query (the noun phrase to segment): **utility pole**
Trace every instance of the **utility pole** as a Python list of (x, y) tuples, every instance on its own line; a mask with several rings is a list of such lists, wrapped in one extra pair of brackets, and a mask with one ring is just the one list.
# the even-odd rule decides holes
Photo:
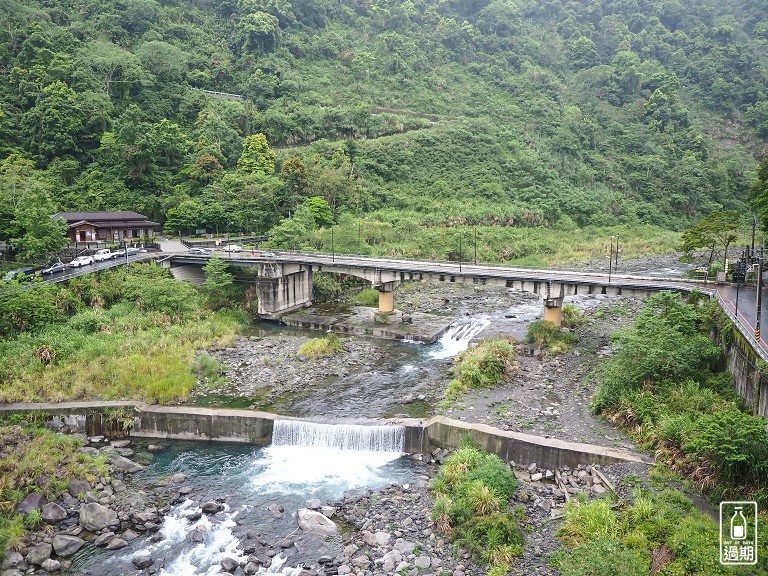
[(609, 269), (608, 280), (609, 284), (611, 282), (611, 278), (613, 261), (613, 241), (614, 237), (612, 236), (611, 235), (610, 242), (609, 264)]
[(476, 227), (472, 230), (474, 230), (474, 261), (473, 259), (474, 265), (477, 265), (477, 232)]
[(760, 333), (760, 327), (761, 307), (763, 280), (762, 282), (764, 251), (764, 247), (763, 245), (758, 262), (757, 290), (756, 299), (756, 316), (754, 336), (756, 343), (759, 343), (761, 338)]
[(334, 234), (334, 229), (332, 225), (331, 230), (332, 250), (332, 262), (335, 262), (335, 253)]
[(756, 215), (753, 214), (752, 223), (751, 249), (750, 258), (754, 258), (755, 243), (755, 239), (756, 223), (757, 225), (756, 219)]
[(618, 266), (619, 246), (619, 235), (617, 235), (616, 238), (615, 254), (614, 265), (614, 272), (617, 271)]
[(463, 257), (462, 250), (462, 233), (460, 230), (459, 243), (460, 252), (459, 267), (461, 273), (462, 267), (462, 255)]

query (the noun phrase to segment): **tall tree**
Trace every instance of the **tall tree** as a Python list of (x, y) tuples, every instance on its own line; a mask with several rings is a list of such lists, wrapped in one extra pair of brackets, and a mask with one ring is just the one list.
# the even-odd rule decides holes
[(684, 252), (690, 252), (697, 248), (710, 247), (713, 252), (718, 243), (723, 246), (723, 270), (726, 270), (726, 263), (728, 248), (738, 237), (737, 232), (740, 225), (740, 213), (731, 209), (712, 213), (698, 223), (684, 231), (682, 236)]
[(261, 174), (270, 175), (275, 173), (275, 152), (270, 148), (265, 135), (261, 133), (258, 133), (245, 138), (242, 153), (238, 161), (237, 166), (241, 171), (252, 174)]

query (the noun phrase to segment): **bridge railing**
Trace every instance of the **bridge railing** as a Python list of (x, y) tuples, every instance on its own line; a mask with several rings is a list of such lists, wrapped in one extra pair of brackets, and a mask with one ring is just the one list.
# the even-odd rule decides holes
[(719, 292), (715, 291), (716, 299), (720, 306), (725, 312), (745, 339), (750, 342), (752, 347), (762, 360), (768, 361), (768, 346), (761, 336), (759, 341), (755, 341), (755, 328), (751, 325), (739, 315), (738, 316), (734, 304), (729, 301), (725, 300)]

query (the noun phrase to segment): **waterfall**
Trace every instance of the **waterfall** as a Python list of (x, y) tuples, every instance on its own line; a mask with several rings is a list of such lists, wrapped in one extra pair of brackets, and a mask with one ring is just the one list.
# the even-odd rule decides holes
[(402, 453), (404, 445), (404, 434), (405, 428), (401, 426), (363, 425), (340, 424), (332, 425), (301, 421), (275, 420), (273, 431), (272, 446), (294, 446), (355, 451), (364, 451), (396, 453)]
[(471, 319), (471, 320), (454, 323), (443, 335), (438, 341), (434, 350), (430, 351), (430, 357), (437, 359), (443, 359), (452, 357), (466, 349), (470, 341), (489, 325), (490, 321), (486, 319)]

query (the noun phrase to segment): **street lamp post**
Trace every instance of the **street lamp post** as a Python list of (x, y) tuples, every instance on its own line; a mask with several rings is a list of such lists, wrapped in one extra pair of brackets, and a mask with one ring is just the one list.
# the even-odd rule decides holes
[(474, 233), (474, 261), (473, 259), (474, 265), (477, 265), (477, 232), (476, 228), (473, 229)]
[(335, 262), (335, 253), (334, 234), (334, 229), (332, 225), (331, 230), (332, 252), (332, 262)]
[(462, 246), (462, 238), (463, 234), (460, 230), (459, 240), (460, 256), (459, 261), (459, 265), (460, 273), (462, 270), (462, 261), (463, 257)]
[(619, 235), (617, 235), (616, 238), (615, 254), (614, 261), (614, 271), (616, 271), (618, 267), (619, 247)]

